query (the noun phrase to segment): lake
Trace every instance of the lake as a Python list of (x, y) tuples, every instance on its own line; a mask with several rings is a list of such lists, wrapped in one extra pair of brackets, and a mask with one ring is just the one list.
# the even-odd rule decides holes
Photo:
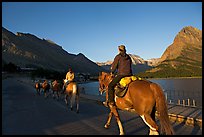
[[(169, 103), (173, 103), (178, 104), (179, 100), (180, 100), (181, 105), (183, 103), (185, 103), (185, 105), (189, 105), (187, 104), (190, 103), (190, 106), (194, 106), (195, 105), (198, 107), (202, 107), (202, 78), (173, 78), (171, 79), (147, 79), (149, 80), (156, 83), (160, 85), (165, 93), (166, 96)], [(79, 85), (85, 88), (84, 89), (85, 94), (95, 95), (99, 95), (99, 84), (97, 80), (96, 82), (92, 82), (81, 84)], [(102, 95), (105, 96), (105, 93)], [(188, 101), (189, 99), (189, 102)]]

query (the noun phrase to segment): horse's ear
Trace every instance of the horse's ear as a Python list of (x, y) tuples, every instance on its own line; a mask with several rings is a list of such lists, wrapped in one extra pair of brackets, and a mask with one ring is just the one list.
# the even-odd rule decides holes
[(99, 76), (103, 75), (102, 74), (102, 72), (99, 72)]

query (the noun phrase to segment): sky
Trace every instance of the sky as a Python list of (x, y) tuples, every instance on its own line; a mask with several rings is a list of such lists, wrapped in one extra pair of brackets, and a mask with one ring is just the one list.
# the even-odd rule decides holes
[(187, 26), (192, 26), (202, 30), (202, 2), (2, 2), (2, 27), (16, 34), (16, 32), (29, 33), (34, 35), (41, 39), (48, 39), (56, 43), (69, 53), (78, 55), (77, 54), (81, 53), (94, 62), (105, 62), (109, 60), (113, 60), (118, 53), (118, 46), (122, 44), (126, 46), (127, 53), (137, 55), (146, 60), (153, 58), (160, 58), (168, 46), (173, 43), (175, 37), (181, 29)]

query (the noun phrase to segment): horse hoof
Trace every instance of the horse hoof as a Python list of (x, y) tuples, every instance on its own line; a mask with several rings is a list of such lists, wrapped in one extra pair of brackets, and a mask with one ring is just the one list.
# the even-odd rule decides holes
[(79, 113), (79, 110), (77, 110), (76, 113)]
[(126, 135), (124, 133), (120, 133), (120, 135)]
[(71, 111), (73, 111), (73, 108), (71, 108)]
[(108, 129), (110, 125), (106, 124), (104, 127), (104, 128)]

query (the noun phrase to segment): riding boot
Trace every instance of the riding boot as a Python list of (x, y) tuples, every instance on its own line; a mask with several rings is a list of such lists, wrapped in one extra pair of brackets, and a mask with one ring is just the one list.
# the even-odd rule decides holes
[(114, 98), (114, 89), (109, 91), (108, 99), (107, 103), (109, 107), (111, 104), (111, 106), (115, 105)]

